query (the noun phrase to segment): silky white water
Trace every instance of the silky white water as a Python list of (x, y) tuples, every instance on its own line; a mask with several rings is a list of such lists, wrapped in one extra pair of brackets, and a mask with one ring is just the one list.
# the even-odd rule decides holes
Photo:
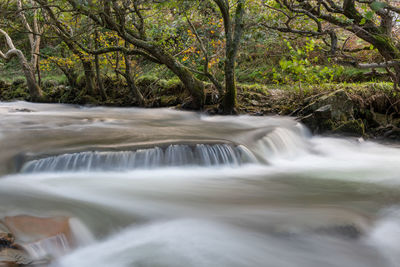
[(67, 248), (60, 253), (51, 250), (47, 244), (32, 252), (38, 258), (47, 253), (53, 259), (45, 265), (58, 266), (270, 266), (285, 267), (352, 266), (400, 266), (400, 149), (393, 145), (384, 145), (352, 139), (312, 137), (304, 127), (292, 119), (277, 117), (210, 117), (196, 113), (161, 109), (148, 110), (125, 108), (84, 108), (76, 106), (15, 102), (0, 104), (0, 219), (7, 216), (28, 215), (42, 217), (69, 216), (75, 245)]

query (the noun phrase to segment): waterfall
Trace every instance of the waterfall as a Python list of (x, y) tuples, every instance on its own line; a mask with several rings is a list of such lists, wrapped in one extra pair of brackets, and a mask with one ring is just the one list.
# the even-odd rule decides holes
[(21, 170), (24, 173), (48, 172), (87, 171), (120, 171), (136, 169), (150, 169), (159, 167), (188, 166), (239, 166), (246, 163), (253, 163), (257, 162), (256, 157), (247, 149), (243, 146), (236, 146), (225, 144), (198, 144), (193, 146), (187, 145), (170, 145), (165, 148), (157, 147), (132, 151), (90, 151), (60, 155), (29, 161), (24, 164)]

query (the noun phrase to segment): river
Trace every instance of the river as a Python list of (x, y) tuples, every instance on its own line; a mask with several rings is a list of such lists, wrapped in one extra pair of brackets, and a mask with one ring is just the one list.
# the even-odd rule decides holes
[[(33, 218), (68, 218), (69, 238), (56, 240), (40, 237), (28, 231), (16, 233), (16, 243), (22, 244), (30, 257), (43, 262), (41, 266), (89, 266), (172, 266), (231, 267), (240, 266), (303, 267), (336, 266), (341, 267), (400, 266), (400, 149), (392, 145), (383, 145), (361, 140), (312, 136), (306, 128), (289, 117), (213, 116), (168, 109), (152, 109), (89, 107), (57, 104), (35, 104), (24, 102), (0, 103), (0, 220), (5, 221), (26, 216)], [(24, 229), (33, 229), (31, 224)]]

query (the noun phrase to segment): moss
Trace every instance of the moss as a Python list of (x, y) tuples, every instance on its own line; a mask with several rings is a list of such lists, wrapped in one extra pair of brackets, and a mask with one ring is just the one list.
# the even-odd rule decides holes
[(344, 134), (342, 133), (358, 136), (365, 136), (365, 127), (364, 122), (360, 119), (356, 119), (358, 120), (350, 120), (343, 123), (333, 129), (333, 133), (335, 133)]

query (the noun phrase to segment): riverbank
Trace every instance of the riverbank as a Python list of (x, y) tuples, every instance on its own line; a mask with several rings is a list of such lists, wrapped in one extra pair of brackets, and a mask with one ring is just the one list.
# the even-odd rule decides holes
[[(395, 93), (391, 84), (384, 82), (370, 83), (352, 83), (309, 85), (282, 85), (238, 84), (238, 114), (246, 114), (259, 116), (268, 115), (274, 115), (295, 116), (300, 121), (309, 127), (314, 134), (337, 134), (369, 138), (381, 138), (395, 140), (400, 140), (400, 95)], [(46, 101), (52, 103), (65, 103), (87, 105), (126, 106), (137, 106), (138, 104), (125, 85), (108, 80), (106, 88), (110, 88), (107, 100), (103, 101), (92, 96), (80, 95), (78, 90), (51, 80), (46, 80), (43, 85)], [(149, 108), (160, 107), (174, 107), (178, 109), (185, 109), (189, 99), (179, 81), (175, 79), (169, 80), (157, 79), (145, 76), (137, 80), (137, 85), (146, 98), (144, 106)], [(0, 101), (23, 100), (29, 100), (29, 95), (23, 80), (15, 80), (12, 84), (0, 80)], [(206, 87), (206, 99), (205, 112), (212, 115), (221, 113), (218, 106), (219, 98), (218, 93), (209, 83)]]

